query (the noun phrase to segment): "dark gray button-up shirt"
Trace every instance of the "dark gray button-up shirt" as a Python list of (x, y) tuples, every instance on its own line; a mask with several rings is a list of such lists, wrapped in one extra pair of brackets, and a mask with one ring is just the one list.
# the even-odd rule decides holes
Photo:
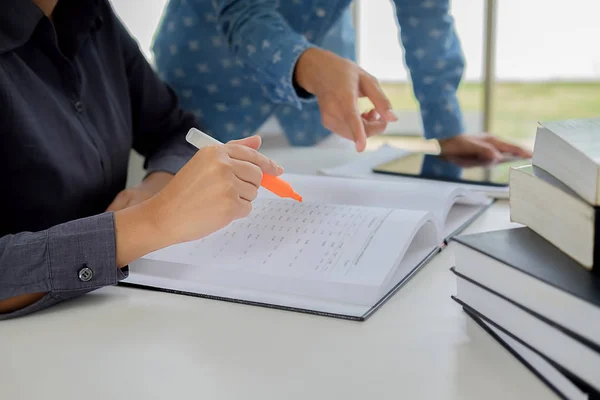
[(159, 80), (133, 40), (111, 9), (108, 0), (60, 0), (53, 15), (53, 24), (30, 0), (3, 0), (0, 15), (0, 175), (2, 179), (0, 196), (0, 300), (27, 293), (49, 292), (40, 302), (16, 313), (0, 315), (0, 319), (28, 313), (107, 285), (113, 285), (126, 276), (127, 270), (117, 269), (113, 213), (104, 212), (117, 193), (125, 187), (129, 154), (131, 148), (146, 156), (146, 170), (175, 172), (193, 155), (194, 150), (184, 139), (186, 131), (196, 124), (194, 118), (180, 109), (173, 91)]

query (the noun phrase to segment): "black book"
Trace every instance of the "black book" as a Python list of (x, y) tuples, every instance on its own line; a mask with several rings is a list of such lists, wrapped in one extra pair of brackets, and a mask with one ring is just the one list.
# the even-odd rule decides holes
[(556, 247), (527, 227), (460, 236), (453, 239), (453, 248), (456, 264), (456, 272), (543, 316), (568, 331), (573, 335), (600, 347), (600, 278), (598, 274), (582, 268), (579, 264)]
[(458, 278), (458, 292), (456, 300), (462, 305), (471, 309), (524, 343), (565, 368), (600, 391), (600, 281), (598, 275), (586, 270), (547, 241), (528, 228), (517, 228), (455, 238), (454, 249), (456, 264), (454, 271)]
[[(548, 361), (544, 358), (520, 343), (507, 334), (490, 323), (486, 322), (480, 318), (474, 313), (463, 307), (463, 309), (466, 315), (473, 321), (474, 325), (478, 326), (520, 362), (551, 390), (562, 399), (567, 400), (584, 399), (593, 400), (600, 400), (599, 394), (590, 387), (571, 374), (560, 367)], [(469, 335), (475, 334), (469, 329)]]
[(588, 343), (582, 342), (572, 336), (566, 331), (540, 315), (523, 307), (479, 284), (451, 270), (457, 274), (457, 295), (451, 297), (463, 307), (483, 320), (497, 328), (521, 344), (550, 362), (564, 369), (598, 391), (600, 391), (600, 349)]

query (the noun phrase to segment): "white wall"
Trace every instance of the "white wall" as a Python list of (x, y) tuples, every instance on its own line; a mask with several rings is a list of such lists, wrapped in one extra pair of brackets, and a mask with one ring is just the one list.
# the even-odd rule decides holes
[[(600, 25), (598, 21), (600, 14), (600, 0), (497, 0), (498, 6), (497, 59), (496, 72), (499, 80), (600, 79)], [(359, 55), (362, 66), (382, 80), (406, 80), (402, 51), (397, 38), (397, 29), (390, 0), (360, 0), (360, 18)], [(452, 11), (467, 60), (466, 76), (467, 80), (480, 80), (482, 71), (483, 43), (484, 0), (452, 0)], [(152, 38), (167, 0), (112, 0), (115, 8), (138, 40), (146, 55), (150, 58), (150, 47)]]
[[(600, 15), (600, 0), (497, 0), (497, 36), (496, 73), (499, 80), (524, 80), (573, 79), (579, 80), (600, 79), (600, 25), (597, 20)], [(406, 80), (402, 51), (397, 38), (397, 30), (391, 0), (360, 0), (360, 20), (359, 55), (362, 66), (382, 80)], [(481, 80), (483, 70), (484, 10), (485, 0), (452, 0), (452, 10), (467, 62), (465, 75), (468, 80)]]
[(127, 26), (131, 33), (135, 36), (139, 43), (147, 58), (151, 60), (151, 54), (150, 49), (153, 36), (157, 28), (167, 1), (168, 0), (110, 0), (115, 10)]

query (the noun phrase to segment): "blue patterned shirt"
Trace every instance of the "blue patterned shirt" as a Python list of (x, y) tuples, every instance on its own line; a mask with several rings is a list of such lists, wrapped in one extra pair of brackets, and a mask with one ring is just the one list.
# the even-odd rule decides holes
[[(308, 47), (319, 46), (354, 61), (354, 36), (349, 6), (352, 0), (170, 0), (153, 44), (156, 67), (161, 77), (179, 93), (181, 105), (195, 113), (208, 133), (223, 141), (251, 135), (271, 116), (276, 117), (291, 145), (313, 145), (331, 133), (322, 125), (316, 99), (294, 85), (293, 71), (299, 57)], [(394, 0), (397, 19), (401, 29), (400, 37), (416, 97), (419, 102), (426, 138), (444, 138), (464, 133), (462, 116), (456, 94), (464, 70), (464, 58), (449, 10), (449, 0)]]

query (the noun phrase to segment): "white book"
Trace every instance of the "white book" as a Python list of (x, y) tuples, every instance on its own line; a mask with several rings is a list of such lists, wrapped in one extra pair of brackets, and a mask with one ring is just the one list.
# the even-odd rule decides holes
[(444, 247), (446, 239), (459, 231), (492, 202), (489, 198), (460, 188), (440, 187), (434, 183), (399, 184), (287, 174), (285, 178), (304, 199), (303, 203), (278, 198), (269, 192), (261, 190), (250, 215), (203, 239), (176, 245), (151, 253), (131, 264), (129, 276), (123, 283), (179, 293), (358, 320), (366, 319), (432, 256)]
[(600, 139), (600, 118), (590, 118), (548, 122), (540, 125), (537, 130), (534, 148), (533, 164), (545, 170), (569, 187), (589, 203), (593, 205), (600, 205)]
[(564, 184), (543, 169), (531, 165), (518, 168), (511, 169), (510, 176), (510, 213), (511, 221), (525, 225), (553, 244), (576, 261), (583, 267), (591, 270), (596, 265), (600, 266), (600, 256), (596, 244), (598, 240), (596, 233), (598, 208), (591, 205)]

